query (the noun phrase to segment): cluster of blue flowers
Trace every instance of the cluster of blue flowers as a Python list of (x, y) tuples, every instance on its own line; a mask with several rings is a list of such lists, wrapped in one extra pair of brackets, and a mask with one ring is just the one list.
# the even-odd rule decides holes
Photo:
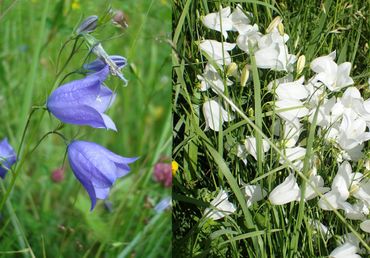
[[(117, 76), (127, 83), (120, 71), (127, 64), (127, 60), (121, 56), (108, 56), (101, 45), (89, 34), (96, 28), (98, 16), (90, 16), (80, 25), (77, 31), (78, 36), (84, 37), (93, 52), (97, 55), (98, 59), (88, 64), (84, 65), (84, 69), (88, 72), (86, 77), (82, 79), (72, 81), (61, 86), (52, 92), (47, 100), (46, 107), (48, 111), (61, 121), (68, 124), (85, 125), (95, 128), (103, 128), (117, 131), (115, 124), (109, 116), (104, 113), (114, 102), (116, 94), (103, 84), (110, 73)], [(130, 170), (129, 164), (137, 160), (137, 157), (129, 158), (120, 156), (97, 144), (92, 142), (73, 140), (68, 144), (67, 149), (68, 159), (74, 174), (89, 194), (91, 201), (91, 211), (95, 206), (97, 199), (104, 199), (108, 197), (110, 188), (118, 177), (122, 177), (128, 174)], [(6, 173), (16, 161), (16, 154), (13, 148), (9, 144), (6, 138), (0, 144), (0, 175), (3, 179)]]

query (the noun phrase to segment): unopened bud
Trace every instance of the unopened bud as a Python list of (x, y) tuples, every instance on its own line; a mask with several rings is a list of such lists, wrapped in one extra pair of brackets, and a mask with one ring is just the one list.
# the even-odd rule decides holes
[(249, 78), (249, 65), (245, 65), (242, 71), (241, 76), (240, 83), (243, 88), (246, 84)]
[(65, 169), (63, 167), (61, 168), (56, 169), (52, 172), (51, 177), (52, 181), (56, 182), (56, 183), (60, 182), (64, 180), (64, 175)]
[(366, 159), (365, 163), (364, 161), (364, 165), (367, 171), (368, 169), (370, 172), (370, 159)]
[(305, 66), (305, 57), (306, 56), (302, 55), (298, 58), (297, 65), (297, 75), (301, 74), (301, 73), (303, 70)]
[(250, 117), (254, 117), (254, 112), (253, 108), (249, 108), (248, 111), (248, 116)]
[(81, 34), (93, 32), (96, 28), (97, 26), (98, 16), (94, 15), (87, 17), (79, 26), (76, 31), (76, 32), (78, 35)]
[(278, 17), (275, 17), (269, 25), (267, 29), (266, 28), (266, 33), (271, 33), (275, 27), (276, 28), (282, 21), (282, 20), (280, 16), (276, 16)]
[(284, 36), (284, 27), (283, 23), (279, 23), (277, 27), (278, 29), (279, 34), (282, 36)]
[(123, 29), (127, 28), (128, 26), (128, 18), (126, 14), (123, 11), (119, 10), (117, 11), (116, 11), (113, 17), (113, 23), (122, 28)]
[(236, 74), (237, 68), (238, 70), (238, 65), (234, 62), (233, 62), (229, 64), (227, 68), (226, 75), (229, 76), (235, 76)]

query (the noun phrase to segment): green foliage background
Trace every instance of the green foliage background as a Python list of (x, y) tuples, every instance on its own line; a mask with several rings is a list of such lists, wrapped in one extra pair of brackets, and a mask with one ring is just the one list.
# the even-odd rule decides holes
[[(243, 183), (255, 184), (260, 183), (270, 192), (274, 186), (281, 183), (287, 171), (279, 166), (277, 155), (272, 149), (263, 163), (259, 164), (251, 157), (246, 166), (236, 155), (236, 145), (242, 142), (246, 135), (259, 135), (236, 111), (234, 120), (225, 124), (220, 132), (208, 131), (204, 133), (205, 123), (201, 106), (205, 100), (217, 97), (212, 91), (200, 92), (197, 75), (201, 75), (207, 61), (199, 51), (198, 42), (203, 39), (212, 39), (222, 41), (221, 33), (205, 28), (200, 17), (216, 11), (221, 7), (242, 5), (243, 10), (253, 13), (252, 24), (256, 23), (263, 34), (272, 19), (278, 15), (282, 17), (285, 30), (289, 37), (288, 45), (289, 53), (306, 56), (306, 65), (303, 73), (308, 79), (312, 74), (308, 64), (315, 58), (337, 50), (337, 63), (352, 62), (351, 75), (365, 99), (369, 97), (369, 87), (367, 81), (370, 75), (370, 60), (368, 38), (370, 34), (369, 19), (370, 1), (335, 1), (331, 0), (317, 1), (290, 0), (274, 1), (264, 1), (244, 0), (237, 1), (175, 0), (173, 7), (173, 61), (174, 65), (173, 82), (173, 103), (174, 123), (173, 159), (179, 163), (180, 168), (174, 180), (173, 194), (174, 202), (173, 214), (174, 250), (175, 257), (325, 257), (337, 246), (335, 240), (342, 234), (349, 232), (348, 226), (354, 226), (358, 231), (358, 223), (348, 220), (345, 224), (332, 213), (324, 212), (318, 208), (315, 201), (309, 202), (302, 213), (297, 204), (274, 206), (265, 201), (247, 209), (242, 195)], [(246, 63), (251, 65), (250, 79), (245, 87), (240, 87), (239, 81), (234, 81), (234, 85), (225, 90), (226, 97), (230, 99), (254, 122), (261, 121), (261, 129), (271, 140), (274, 117), (271, 95), (266, 87), (269, 82), (286, 74), (259, 69), (254, 72), (250, 57), (236, 47), (231, 53), (232, 60), (239, 65), (239, 73)], [(331, 181), (337, 170), (335, 155), (335, 150), (320, 137), (308, 138), (309, 124), (305, 123), (306, 132), (301, 135), (302, 140), (307, 136), (307, 142), (300, 143), (305, 146), (312, 145), (312, 153), (323, 153), (318, 174), (323, 176), (326, 184)], [(229, 200), (237, 205), (237, 213), (215, 222), (205, 218), (204, 211), (211, 201), (217, 194), (221, 187), (230, 193)], [(315, 232), (309, 223), (310, 219), (317, 219), (333, 226), (330, 230), (336, 234), (329, 242), (321, 237), (314, 236)], [(237, 34), (230, 32), (227, 42), (235, 43)], [(363, 163), (353, 165), (355, 172), (363, 168)], [(255, 84), (259, 84), (261, 92), (258, 101)], [(304, 218), (301, 226), (297, 226), (298, 217)], [(259, 115), (254, 106), (258, 106), (262, 109)], [(369, 153), (368, 145), (363, 151)]]
[[(90, 199), (67, 165), (64, 181), (56, 183), (51, 180), (51, 172), (63, 164), (65, 145), (57, 136), (48, 136), (24, 163), (9, 199), (0, 214), (0, 257), (171, 257), (171, 219), (169, 211), (157, 215), (152, 207), (171, 192), (152, 180), (153, 165), (164, 157), (169, 157), (171, 153), (171, 113), (170, 102), (171, 82), (170, 78), (171, 68), (170, 47), (166, 40), (170, 38), (171, 22), (171, 7), (168, 1), (139, 1), (36, 0), (28, 1), (6, 0), (0, 2), (0, 139), (7, 137), (14, 148), (18, 148), (23, 130), (31, 105), (43, 105), (51, 90), (60, 84), (81, 77), (75, 73), (62, 80), (64, 76), (80, 68), (89, 50), (84, 44), (58, 78), (56, 69), (65, 63), (72, 48), (71, 44), (66, 45), (57, 62), (62, 46), (70, 37), (75, 27), (89, 15), (103, 16), (109, 8), (122, 10), (127, 15), (129, 27), (125, 30), (108, 23), (94, 33), (109, 54), (117, 54), (127, 57), (129, 65), (122, 72), (130, 82), (125, 89), (117, 78), (111, 78), (105, 83), (117, 92), (117, 100), (108, 112), (117, 125), (118, 132), (68, 125), (64, 126), (61, 131), (66, 137), (96, 142), (123, 156), (141, 156), (132, 167), (132, 171), (127, 177), (117, 180), (108, 199), (112, 202), (112, 212), (100, 201), (93, 212), (89, 211)], [(25, 153), (33, 148), (43, 135), (58, 125), (57, 119), (42, 111), (36, 111), (32, 118), (25, 140)], [(9, 172), (6, 179), (0, 182), (0, 198), (2, 200), (13, 176)]]

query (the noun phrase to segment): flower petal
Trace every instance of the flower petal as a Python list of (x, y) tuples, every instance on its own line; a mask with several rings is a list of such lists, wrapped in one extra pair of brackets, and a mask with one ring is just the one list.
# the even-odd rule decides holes
[(109, 129), (116, 130), (115, 124), (107, 115), (100, 113), (92, 107), (84, 105), (79, 106), (78, 105), (74, 106), (54, 107), (53, 110), (53, 115), (63, 122), (68, 123), (80, 125), (88, 125), (94, 128), (104, 128)]

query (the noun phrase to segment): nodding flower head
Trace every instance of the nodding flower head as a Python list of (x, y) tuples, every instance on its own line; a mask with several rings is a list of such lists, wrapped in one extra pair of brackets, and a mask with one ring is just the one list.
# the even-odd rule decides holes
[(5, 178), (6, 173), (10, 168), (16, 161), (16, 154), (14, 150), (10, 144), (8, 142), (7, 138), (6, 138), (0, 142), (0, 177)]
[(109, 191), (116, 179), (127, 175), (130, 171), (129, 164), (137, 160), (139, 158), (129, 158), (120, 156), (97, 144), (92, 142), (82, 141), (72, 141), (68, 147), (68, 159), (74, 174), (89, 194), (91, 201), (91, 210), (95, 207), (96, 199), (105, 199), (109, 196)]
[[(83, 66), (84, 69), (90, 71), (97, 72), (105, 68), (107, 64), (104, 61), (104, 60), (98, 58), (92, 62)], [(127, 65), (127, 61), (126, 58), (123, 57), (118, 55), (112, 55), (108, 57), (115, 63), (115, 65), (119, 68), (117, 69), (121, 69)]]
[(85, 33), (89, 33), (93, 32), (96, 28), (97, 26), (98, 16), (94, 15), (87, 17), (79, 26), (76, 31), (77, 35), (79, 35)]
[(116, 94), (102, 84), (109, 72), (108, 66), (105, 66), (101, 71), (92, 74), (82, 79), (70, 82), (61, 86), (51, 93), (47, 101), (47, 109), (58, 119), (65, 123), (90, 126), (94, 128), (102, 128), (111, 129), (116, 131), (116, 126), (109, 116), (103, 113), (113, 104)]
[[(124, 82), (124, 86), (127, 86), (127, 80), (123, 75), (120, 70), (122, 67), (126, 65), (126, 59), (122, 57), (118, 56), (118, 60), (117, 61), (117, 56), (109, 56), (105, 50), (100, 42), (94, 37), (89, 34), (85, 33), (86, 34), (82, 34), (87, 44), (91, 50), (101, 62), (107, 65), (108, 65), (111, 74), (118, 77)], [(111, 58), (114, 57), (114, 59)]]

